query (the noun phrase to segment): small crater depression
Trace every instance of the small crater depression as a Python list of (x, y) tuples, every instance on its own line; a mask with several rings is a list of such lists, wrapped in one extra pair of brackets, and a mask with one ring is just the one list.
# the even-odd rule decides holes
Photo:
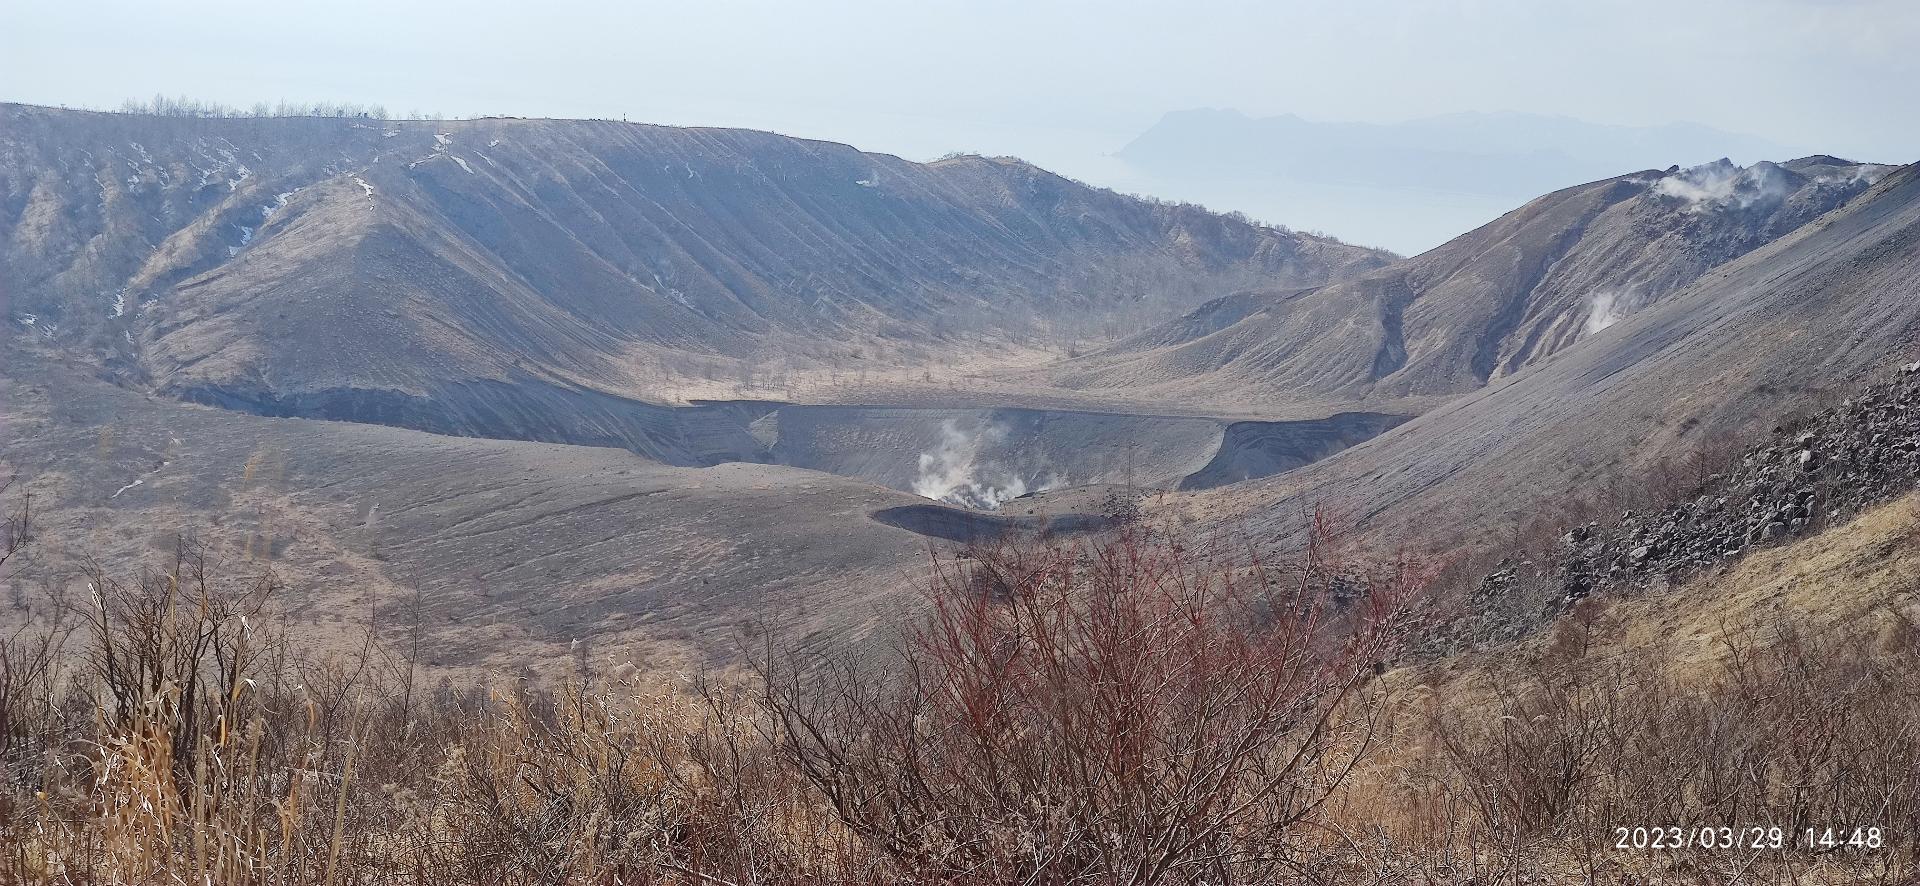
[[(874, 519), (934, 537), (961, 539), (1013, 529), (1039, 530), (1027, 515), (977, 519), (1039, 492), (1106, 485), (1145, 490), (1206, 489), (1278, 474), (1315, 462), (1388, 431), (1409, 417), (1375, 413), (1346, 413), (1305, 421), (1231, 421), (1213, 418), (1017, 408), (971, 409), (790, 404), (771, 401), (701, 401), (682, 408), (643, 403), (599, 392), (519, 380), (447, 385), (424, 395), (365, 389), (333, 389), (288, 395), (236, 388), (194, 388), (173, 392), (184, 399), (257, 414), (385, 424), (445, 434), (626, 448), (665, 464), (696, 468), (734, 462), (785, 465), (853, 478), (923, 497), (929, 505), (877, 511)], [(1049, 532), (1083, 531), (1100, 517), (1055, 514)]]

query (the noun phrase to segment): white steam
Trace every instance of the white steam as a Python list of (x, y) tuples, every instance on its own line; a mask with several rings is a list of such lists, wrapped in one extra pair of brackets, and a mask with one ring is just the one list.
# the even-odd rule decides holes
[(1863, 185), (1870, 187), (1876, 184), (1896, 167), (1888, 165), (1865, 163), (1856, 167), (1850, 175), (1822, 175), (1817, 180), (1823, 184)]
[(1689, 168), (1663, 177), (1651, 189), (1655, 193), (1680, 199), (1687, 203), (1687, 211), (1698, 213), (1730, 207), (1744, 209), (1760, 204), (1777, 202), (1786, 198), (1795, 188), (1787, 172), (1775, 163), (1763, 161), (1743, 169), (1724, 158), (1715, 162)]
[(1651, 192), (1685, 201), (1689, 212), (1699, 213), (1728, 208), (1746, 209), (1758, 205), (1775, 204), (1787, 198), (1803, 183), (1810, 181), (1813, 185), (1846, 187), (1873, 186), (1894, 168), (1877, 164), (1861, 164), (1846, 172), (1820, 172), (1802, 180), (1776, 163), (1763, 161), (1744, 168), (1724, 159), (1664, 175), (1652, 184)]
[(1615, 324), (1643, 306), (1646, 300), (1644, 292), (1637, 292), (1634, 288), (1597, 290), (1588, 296), (1588, 312), (1584, 325), (1584, 333), (1590, 335), (1601, 331)]
[(1032, 492), (1045, 491), (1061, 484), (1057, 476), (1035, 477), (1031, 484), (1011, 468), (989, 460), (982, 463), (982, 449), (1003, 440), (1008, 432), (1003, 425), (988, 425), (972, 433), (963, 432), (953, 420), (942, 423), (940, 444), (918, 456), (918, 474), (911, 487), (915, 494), (947, 503), (988, 510), (998, 509), (1006, 502)]
[(1600, 291), (1592, 294), (1589, 298), (1589, 312), (1585, 322), (1585, 333), (1592, 334), (1604, 330), (1622, 319), (1624, 312), (1616, 310), (1616, 303), (1620, 300), (1618, 293), (1611, 291)]

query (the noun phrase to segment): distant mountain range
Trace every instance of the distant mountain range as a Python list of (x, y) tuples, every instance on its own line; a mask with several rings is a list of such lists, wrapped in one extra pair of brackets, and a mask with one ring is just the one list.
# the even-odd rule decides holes
[(1233, 110), (1200, 109), (1170, 113), (1119, 151), (1116, 156), (1144, 178), (1135, 186), (1287, 223), (1325, 227), (1355, 241), (1378, 243), (1403, 252), (1418, 252), (1486, 221), (1518, 200), (1634, 170), (1698, 165), (1724, 156), (1743, 163), (1806, 153), (1759, 138), (1688, 123), (1638, 127), (1599, 124), (1563, 117), (1516, 113), (1460, 113), (1389, 124), (1310, 121), (1291, 114), (1257, 119)]

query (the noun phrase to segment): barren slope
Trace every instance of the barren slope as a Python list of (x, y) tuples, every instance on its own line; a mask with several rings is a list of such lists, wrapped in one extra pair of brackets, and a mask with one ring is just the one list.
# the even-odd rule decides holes
[(1746, 438), (1772, 427), (1782, 414), (1859, 387), (1876, 373), (1920, 355), (1920, 165), (1900, 168), (1847, 206), (1718, 269), (1634, 316), (1578, 342), (1532, 370), (1437, 408), (1381, 436), (1296, 472), (1196, 496), (1184, 507), (1210, 520), (1245, 515), (1276, 533), (1286, 532), (1303, 504), (1324, 499), (1349, 504), (1380, 538), (1448, 543), (1487, 539), (1506, 531), (1515, 519), (1644, 467), (1660, 456), (1675, 457), (1717, 433)]
[(1013, 160), (965, 157), (928, 164), (760, 132), (542, 120), (411, 122), (347, 119), (184, 120), (0, 106), (0, 288), (7, 325), (105, 358), (119, 375), (170, 394), (275, 413), (352, 412), (429, 418), (449, 427), (477, 421), (479, 387), (509, 385), (521, 408), (572, 422), (595, 393), (637, 399), (670, 397), (673, 378), (771, 374), (815, 366), (894, 365), (1019, 337), (1047, 341), (1099, 333), (1111, 324), (1163, 318), (1222, 291), (1265, 282), (1317, 283), (1384, 264), (1384, 254), (1085, 187)]
[(883, 509), (922, 506), (986, 531), (998, 518), (931, 506), (921, 498), (859, 481), (794, 468), (740, 464), (701, 469), (667, 467), (620, 449), (458, 438), (362, 424), (253, 416), (141, 396), (84, 376), (86, 369), (7, 349), (0, 384), (0, 476), (20, 480), (8, 500), (30, 491), (42, 541), (30, 568), (4, 577), (7, 606), (37, 605), (52, 586), (82, 593), (77, 565), (92, 557), (124, 575), (189, 531), (210, 543), (228, 570), (270, 565), (288, 586), (294, 618), (332, 627), (348, 642), (379, 603), (384, 625), (397, 626), (413, 589), (420, 589), (434, 666), (513, 668), (562, 660), (573, 639), (590, 642), (596, 651), (633, 650), (674, 658), (729, 653), (743, 627), (762, 620), (855, 643), (898, 610), (900, 596), (920, 586), (930, 537), (873, 519)]
[(1774, 240), (1860, 195), (1888, 169), (1813, 156), (1781, 165), (1766, 163), (1743, 169), (1724, 163), (1682, 171), (1636, 173), (1549, 194), (1435, 250), (1356, 279), (1311, 289), (1272, 288), (1220, 298), (1181, 318), (1054, 369), (1049, 378), (1065, 386), (1091, 390), (1124, 388), (1149, 396), (1252, 399), (1297, 403), (1365, 403), (1396, 411), (1423, 408), (1525, 369), (1657, 302), (1717, 266)]

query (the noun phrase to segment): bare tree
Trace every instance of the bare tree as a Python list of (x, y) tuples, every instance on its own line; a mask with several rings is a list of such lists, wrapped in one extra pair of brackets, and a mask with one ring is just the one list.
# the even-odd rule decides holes
[(890, 680), (845, 657), (824, 661), (768, 651), (760, 657), (766, 739), (818, 791), (847, 826), (893, 858), (914, 879), (1025, 883), (1255, 881), (1282, 875), (1299, 863), (1296, 839), (1371, 743), (1375, 699), (1361, 691), (1396, 643), (1419, 572), (1406, 564), (1371, 572), (1334, 561), (1325, 521), (1301, 561), (1279, 568), (1241, 561), (1139, 528), (1090, 544), (996, 542), (939, 565), (927, 620), (910, 638)]
[[(131, 582), (122, 582), (100, 563), (85, 566), (89, 599), (71, 607), (87, 638), (81, 658), (98, 693), (97, 706), (116, 723), (134, 722), (137, 714), (152, 717), (150, 704), (160, 704), (167, 714), (156, 719), (169, 725), (175, 748), (190, 748), (206, 723), (218, 718), (230, 724), (238, 721), (248, 675), (257, 672), (266, 645), (260, 635), (262, 610), (278, 585), (270, 572), (217, 581), (203, 545), (191, 537), (180, 537), (166, 569), (143, 568)], [(190, 759), (183, 756), (175, 761), (184, 767)]]
[[(26, 551), (33, 539), (32, 495), (23, 494), (17, 506), (7, 511), (4, 528), (0, 528), (0, 567)], [(14, 483), (14, 478), (9, 477), (6, 481), (0, 481), (0, 496), (4, 496)], [(0, 570), (0, 578), (8, 573)]]
[[(0, 638), (0, 784), (8, 784), (15, 768), (30, 755), (21, 750), (48, 735), (53, 713), (56, 666), (65, 632), (57, 613), (44, 620), (29, 617)], [(12, 579), (20, 560), (33, 542), (34, 532), (31, 494), (22, 494), (18, 504), (6, 512), (4, 528), (0, 528), (0, 580)], [(13, 486), (13, 477), (0, 483), (0, 496)]]

